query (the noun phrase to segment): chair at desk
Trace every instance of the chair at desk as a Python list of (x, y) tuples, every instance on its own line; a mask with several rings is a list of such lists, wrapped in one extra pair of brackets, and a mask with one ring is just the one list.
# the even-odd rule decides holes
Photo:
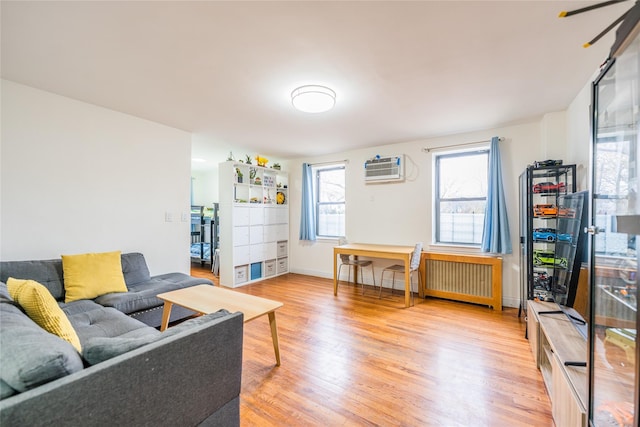
[[(410, 274), (411, 298), (413, 301), (413, 289), (412, 282), (413, 272), (416, 271), (418, 272), (418, 279), (420, 283), (420, 275), (419, 268), (423, 243), (419, 241), (415, 246), (410, 262)], [(384, 268), (381, 275), (381, 280), (379, 297), (381, 298), (383, 280), (385, 272), (389, 271), (393, 273), (392, 278), (392, 295), (395, 288), (395, 273), (401, 273), (404, 279), (405, 269), (404, 265), (397, 264)]]
[[(359, 266), (362, 273), (362, 267), (370, 267), (373, 280), (374, 288), (375, 286), (375, 277), (373, 267), (373, 262), (369, 260), (359, 260), (351, 259), (350, 255), (346, 254), (340, 254), (341, 262), (338, 272), (338, 279), (339, 279), (342, 267), (346, 265), (348, 268), (348, 282), (350, 282), (351, 266), (355, 271)], [(365, 291), (363, 278), (361, 276), (362, 290), (363, 296)], [(354, 275), (357, 273), (354, 271)]]

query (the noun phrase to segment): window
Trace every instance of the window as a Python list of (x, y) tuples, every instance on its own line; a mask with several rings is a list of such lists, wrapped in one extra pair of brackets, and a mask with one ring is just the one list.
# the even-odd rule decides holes
[(435, 157), (434, 179), (435, 185), (434, 195), (435, 209), (435, 243), (458, 244), (480, 246), (482, 237), (487, 194), (489, 148), (479, 150), (440, 154)]
[(345, 165), (334, 165), (329, 166), (314, 168), (315, 180), (316, 222), (316, 235), (319, 237), (340, 237), (345, 235)]
[(628, 184), (634, 180), (629, 177), (633, 174), (629, 167), (633, 164), (632, 158), (635, 142), (630, 141), (624, 134), (620, 135), (613, 133), (609, 135), (599, 135), (594, 152), (594, 173), (595, 225), (606, 232), (597, 235), (593, 241), (596, 254), (610, 256), (626, 255), (631, 247), (635, 247), (635, 236), (622, 233), (614, 232), (614, 226), (616, 222), (615, 214), (630, 209), (628, 205), (634, 198), (634, 189)]

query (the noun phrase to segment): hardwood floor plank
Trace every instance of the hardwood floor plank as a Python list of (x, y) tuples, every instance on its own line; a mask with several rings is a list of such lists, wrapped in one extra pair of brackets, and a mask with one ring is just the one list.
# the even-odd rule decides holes
[[(363, 297), (361, 288), (342, 282), (334, 298), (332, 280), (295, 274), (289, 274), (238, 288), (234, 290), (280, 301), (285, 305), (276, 312), (282, 366), (276, 367), (267, 318), (260, 318), (245, 324), (241, 404), (241, 426), (248, 426), (503, 426), (553, 426), (549, 399), (525, 338), (525, 321), (517, 317), (517, 310), (506, 308), (502, 313), (477, 305), (434, 299), (415, 299), (415, 306), (405, 309), (403, 296), (399, 291), (392, 295), (385, 289), (381, 300), (373, 287), (367, 287)], [(192, 275), (217, 280), (207, 270), (193, 266)]]

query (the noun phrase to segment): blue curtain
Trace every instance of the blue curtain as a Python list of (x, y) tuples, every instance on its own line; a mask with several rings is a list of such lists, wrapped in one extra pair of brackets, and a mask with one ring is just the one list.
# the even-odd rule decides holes
[(487, 206), (486, 205), (481, 251), (486, 252), (508, 254), (512, 253), (512, 248), (508, 222), (507, 209), (505, 200), (501, 169), (501, 162), (499, 150), (499, 137), (492, 137), (489, 156)]
[(302, 196), (301, 209), (300, 232), (299, 236), (300, 240), (316, 241), (316, 227), (315, 208), (313, 186), (313, 173), (311, 164), (304, 163), (302, 166)]
[(190, 204), (193, 205), (194, 205), (194, 184), (195, 178), (193, 177), (191, 177), (190, 194)]

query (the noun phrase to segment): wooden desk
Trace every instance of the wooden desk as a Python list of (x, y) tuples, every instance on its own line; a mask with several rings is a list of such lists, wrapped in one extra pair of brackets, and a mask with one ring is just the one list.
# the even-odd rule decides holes
[[(393, 259), (403, 261), (405, 269), (405, 307), (410, 307), (410, 294), (411, 290), (410, 275), (410, 266), (411, 256), (415, 248), (414, 246), (402, 246), (371, 244), (365, 244), (353, 243), (334, 247), (334, 296), (337, 296), (338, 282), (338, 263), (337, 259), (339, 254), (347, 254), (352, 255), (356, 258), (359, 256), (365, 256), (375, 258), (380, 258)], [(357, 281), (357, 268), (354, 275), (356, 283)], [(420, 285), (418, 289), (422, 289)]]

